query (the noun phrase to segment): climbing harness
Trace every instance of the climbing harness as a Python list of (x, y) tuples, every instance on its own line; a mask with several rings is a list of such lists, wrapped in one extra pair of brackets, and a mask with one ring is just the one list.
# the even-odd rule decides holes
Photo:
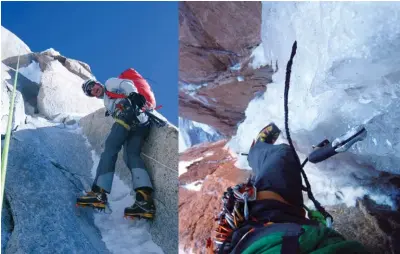
[[(301, 163), (292, 141), (289, 130), (288, 121), (288, 98), (290, 83), (291, 70), (298, 43), (295, 41), (293, 45), (291, 55), (287, 65), (286, 72), (284, 96), (285, 126), (287, 139), (292, 150), (299, 165), (301, 165), (300, 170), (306, 186), (303, 186), (303, 190), (307, 192), (309, 199), (313, 201), (316, 210), (310, 209), (304, 205), (303, 206), (307, 212), (307, 216), (310, 220), (318, 222), (330, 228), (333, 222), (333, 218), (315, 198), (312, 192), (311, 187), (305, 172), (304, 167), (307, 162), (317, 163), (323, 161), (336, 154), (347, 151), (354, 143), (365, 139), (367, 132), (364, 126), (360, 125), (353, 128), (343, 135), (335, 139), (331, 143), (326, 139), (313, 147), (314, 151)], [(217, 219), (216, 217), (217, 225), (213, 242), (210, 237), (207, 241), (207, 249), (215, 253), (225, 253), (230, 251), (235, 246), (231, 246), (233, 232), (247, 224), (251, 224), (255, 219), (249, 217), (248, 201), (255, 201), (258, 193), (250, 178), (246, 184), (239, 184), (233, 187), (229, 187), (222, 197), (223, 208)], [(275, 132), (269, 134), (274, 136), (273, 138), (268, 136), (262, 137), (267, 141), (270, 139), (272, 145), (281, 131), (273, 123), (267, 126)], [(252, 231), (250, 229), (242, 238)], [(262, 225), (267, 226), (273, 222)], [(212, 242), (216, 245), (214, 250)], [(243, 155), (249, 155), (246, 153), (240, 153)]]

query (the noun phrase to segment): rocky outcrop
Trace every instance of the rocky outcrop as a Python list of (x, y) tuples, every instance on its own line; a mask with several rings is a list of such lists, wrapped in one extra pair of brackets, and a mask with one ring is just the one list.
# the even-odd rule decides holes
[(243, 120), (245, 110), (249, 101), (258, 94), (265, 91), (265, 85), (271, 81), (271, 70), (267, 65), (255, 69), (251, 64), (253, 51), (261, 42), (260, 32), (261, 26), (261, 2), (181, 2), (179, 6), (180, 41), (179, 94), (180, 115), (185, 118), (210, 125), (219, 130), (222, 134), (230, 136), (235, 133), (237, 123)]
[[(215, 225), (213, 220), (221, 210), (221, 196), (227, 187), (246, 181), (251, 171), (244, 171), (235, 167), (236, 159), (231, 156), (228, 150), (224, 148), (226, 140), (213, 143), (204, 143), (191, 148), (180, 154), (180, 174), (179, 181), (180, 185), (179, 206), (179, 230), (180, 250), (189, 253), (205, 253), (206, 239), (212, 236)], [(387, 206), (378, 205), (366, 196), (358, 201), (356, 207), (348, 207), (343, 204), (324, 207), (334, 216), (334, 228), (347, 239), (359, 241), (372, 253), (398, 253), (400, 249), (398, 242), (400, 229), (400, 214)], [(399, 179), (395, 177), (390, 177), (389, 181), (394, 188)]]
[[(178, 136), (178, 131), (176, 127), (169, 125), (162, 128), (153, 127), (151, 132), (142, 150), (142, 157), (149, 170), (155, 189), (155, 201), (157, 209), (157, 215), (151, 229), (154, 241), (163, 249), (165, 253), (176, 253), (178, 249), (178, 214), (177, 210), (178, 198)], [(104, 141), (109, 132), (114, 121), (111, 117), (104, 117), (105, 109), (101, 109), (81, 119), (80, 124), (90, 143), (98, 153), (101, 153), (104, 147)], [(116, 166), (116, 171), (119, 176), (128, 186), (132, 187), (132, 183), (130, 170), (126, 166), (123, 161), (121, 151)]]
[[(19, 55), (28, 55), (32, 53), (29, 47), (19, 38), (14, 34), (7, 29), (2, 26), (1, 27), (1, 60), (3, 61), (7, 59), (15, 57)], [(21, 59), (20, 61), (21, 67), (26, 62), (28, 62), (28, 59)]]
[(103, 106), (101, 100), (94, 100), (84, 95), (81, 90), (81, 85), (83, 81), (89, 78), (94, 78), (89, 65), (80, 61), (68, 58), (53, 49), (49, 49), (45, 51), (37, 53), (31, 52), (28, 46), (15, 35), (2, 26), (2, 65), (2, 80), (8, 80), (12, 85), (18, 60), (20, 54), (20, 69), (26, 67), (35, 62), (39, 64), (40, 70), (33, 70), (40, 73), (36, 75), (40, 77), (40, 82), (31, 80), (21, 72), (18, 73), (17, 86), (18, 91), (22, 93), (25, 105), (25, 113), (31, 115), (40, 113), (51, 119), (60, 114), (85, 115), (98, 109)]
[[(78, 133), (68, 132), (52, 124), (48, 124), (45, 119), (29, 118), (26, 125), (14, 133), (11, 141), (5, 190), (5, 196), (10, 205), (11, 217), (7, 219), (13, 222), (5, 253), (52, 253), (56, 252), (63, 253), (71, 253), (72, 249), (84, 253), (109, 253), (103, 241), (99, 230), (95, 227), (92, 213), (83, 210), (80, 214), (75, 214), (75, 207), (76, 197), (82, 194), (82, 190), (88, 188), (83, 184), (90, 184), (91, 153), (89, 148), (85, 143), (85, 139)], [(4, 221), (5, 225), (11, 224)]]
[[(1, 110), (2, 108), (1, 115), (1, 135), (5, 135), (9, 116), (10, 103), (12, 98), (12, 87), (7, 80), (14, 80), (14, 78), (9, 75), (10, 70), (7, 66), (2, 63), (1, 66)], [(13, 113), (12, 130), (14, 130), (20, 125), (24, 124), (26, 116), (25, 113), (25, 109), (24, 102), (22, 94), (18, 91), (16, 91), (15, 98)]]
[(49, 118), (52, 118), (58, 114), (63, 113), (79, 115), (86, 115), (104, 106), (102, 100), (88, 97), (82, 92), (81, 86), (84, 80), (73, 74), (58, 61), (52, 60), (48, 65), (42, 74), (41, 80), (41, 84), (38, 96), (38, 108), (40, 113)]
[(389, 206), (378, 205), (367, 196), (362, 199), (358, 199), (356, 207), (347, 207), (343, 205), (327, 206), (328, 211), (333, 215), (335, 221), (334, 225), (334, 229), (341, 233), (345, 238), (355, 240), (360, 242), (372, 253), (380, 254), (381, 253), (389, 254), (394, 253), (399, 253), (400, 249), (400, 244), (398, 240), (400, 236), (400, 216), (399, 212), (393, 211)]
[(85, 80), (90, 78), (94, 78), (89, 65), (83, 62), (77, 60), (71, 59), (61, 55), (60, 53), (51, 48), (49, 49), (35, 54), (35, 59), (39, 62), (41, 70), (44, 72), (51, 61), (56, 60), (62, 64), (68, 71), (76, 75)]
[[(238, 169), (234, 165), (235, 160), (224, 147), (226, 140), (222, 140), (214, 143), (205, 143), (189, 149), (180, 155), (179, 198), (179, 248), (186, 253), (204, 253), (206, 244), (206, 239), (210, 237), (210, 233), (214, 228), (214, 219), (220, 211), (221, 203), (221, 195), (227, 188), (245, 180), (249, 175), (250, 171), (246, 171)], [(196, 182), (202, 185), (200, 191), (195, 191), (188, 187), (188, 184)]]

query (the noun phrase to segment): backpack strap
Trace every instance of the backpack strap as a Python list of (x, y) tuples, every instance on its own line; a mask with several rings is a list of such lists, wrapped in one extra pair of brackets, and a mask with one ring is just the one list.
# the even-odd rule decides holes
[(299, 242), (299, 238), (304, 232), (304, 230), (301, 226), (301, 225), (295, 224), (290, 226), (292, 227), (286, 231), (282, 238), (282, 241), (281, 254), (295, 254), (299, 253), (300, 247)]
[(111, 92), (107, 90), (105, 92), (108, 97), (112, 99), (121, 99), (126, 98), (128, 97), (124, 94), (122, 94)]

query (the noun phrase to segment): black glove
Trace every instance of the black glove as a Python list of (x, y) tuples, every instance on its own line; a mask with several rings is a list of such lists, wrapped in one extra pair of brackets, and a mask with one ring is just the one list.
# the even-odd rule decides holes
[(137, 112), (135, 105), (132, 105), (131, 100), (127, 98), (123, 99), (116, 105), (115, 110), (113, 114), (113, 117), (122, 121), (128, 125), (139, 122), (136, 116), (137, 116)]
[(131, 93), (130, 93), (128, 97), (133, 105), (135, 105), (140, 109), (142, 109), (146, 103), (146, 98), (142, 95), (138, 93), (133, 92)]

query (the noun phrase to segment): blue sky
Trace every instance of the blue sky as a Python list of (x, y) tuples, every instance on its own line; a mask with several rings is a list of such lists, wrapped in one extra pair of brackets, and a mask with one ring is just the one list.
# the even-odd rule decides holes
[(118, 75), (127, 68), (132, 67), (148, 79), (156, 96), (157, 104), (164, 106), (159, 111), (174, 124), (178, 125), (178, 2), (2, 2), (1, 15), (1, 24), (20, 38), (35, 52), (44, 50), (52, 47), (64, 56), (88, 63), (97, 79), (102, 82)]

